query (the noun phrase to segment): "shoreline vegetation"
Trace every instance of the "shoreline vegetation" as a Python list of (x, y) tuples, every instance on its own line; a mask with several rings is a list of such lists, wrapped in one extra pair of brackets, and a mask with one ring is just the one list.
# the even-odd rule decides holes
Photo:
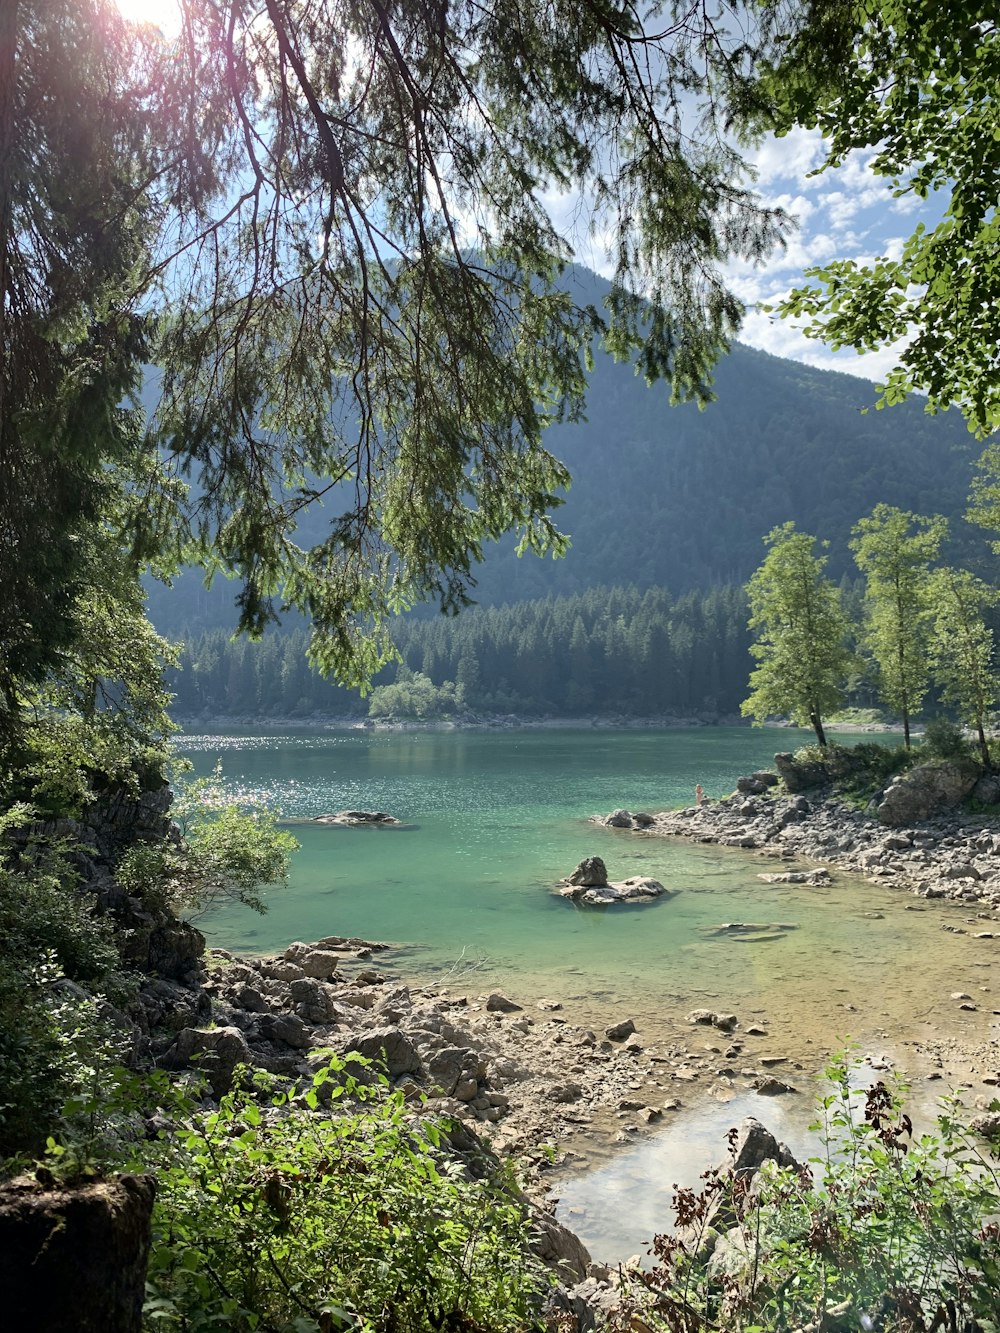
[[(419, 719), (396, 717), (376, 718), (347, 718), (322, 714), (277, 716), (255, 713), (241, 714), (176, 715), (174, 720), (182, 735), (223, 733), (227, 730), (250, 729), (304, 731), (312, 730), (357, 732), (484, 731), (503, 729), (548, 730), (572, 729), (633, 730), (669, 730), (731, 727), (750, 728), (753, 724), (735, 714), (659, 715), (632, 717), (619, 714), (539, 717), (515, 714), (473, 715), (455, 718)], [(902, 725), (894, 721), (848, 721), (827, 722), (827, 730), (840, 734), (902, 733)], [(803, 730), (790, 720), (774, 719), (762, 724), (767, 730)]]

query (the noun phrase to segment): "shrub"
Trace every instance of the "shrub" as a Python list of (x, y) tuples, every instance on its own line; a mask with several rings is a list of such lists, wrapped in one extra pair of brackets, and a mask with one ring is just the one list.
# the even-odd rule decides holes
[[(800, 1173), (765, 1163), (750, 1185), (711, 1173), (704, 1193), (681, 1192), (677, 1199), (687, 1230), (678, 1235), (658, 1237), (653, 1247), (659, 1264), (645, 1279), (645, 1293), (635, 1291), (626, 1321), (639, 1305), (649, 1328), (677, 1333), (759, 1333), (763, 1330), (811, 1328), (837, 1333), (863, 1329), (892, 1333), (912, 1333), (920, 1329), (995, 1330), (1000, 1272), (1000, 1183), (993, 1163), (977, 1151), (949, 1111), (941, 1115), (937, 1132), (910, 1144), (911, 1127), (893, 1092), (880, 1082), (869, 1090), (859, 1113), (857, 1093), (852, 1093), (845, 1064), (830, 1069), (835, 1090), (822, 1101), (822, 1154)], [(711, 1231), (712, 1216), (728, 1215), (734, 1222), (720, 1244)]]
[(927, 723), (920, 746), (921, 759), (958, 763), (978, 762), (975, 751), (961, 726), (950, 720), (943, 718), (936, 718)]
[(259, 893), (264, 886), (287, 882), (289, 856), (299, 845), (291, 835), (277, 828), (276, 816), (254, 801), (237, 802), (226, 793), (219, 765), (211, 777), (177, 785), (172, 814), (181, 831), (181, 840), (134, 845), (126, 851), (117, 869), (116, 878), (127, 891), (160, 908), (193, 915), (221, 902), (238, 901), (262, 913), (266, 909)]
[[(192, 1119), (185, 1130), (154, 1149), (158, 1183), (147, 1314), (150, 1327), (216, 1333), (261, 1329), (322, 1333), (344, 1329), (421, 1333), (442, 1329), (499, 1333), (532, 1328), (547, 1284), (538, 1262), (529, 1256), (523, 1210), (504, 1193), (503, 1181), (472, 1181), (444, 1150), (440, 1130), (432, 1123), (415, 1123), (399, 1092), (390, 1092), (383, 1081), (361, 1084), (336, 1060), (318, 1073), (309, 1089), (263, 1109), (249, 1092), (224, 1097), (217, 1112)], [(315, 1114), (320, 1105), (337, 1098), (357, 1100), (343, 1115)]]

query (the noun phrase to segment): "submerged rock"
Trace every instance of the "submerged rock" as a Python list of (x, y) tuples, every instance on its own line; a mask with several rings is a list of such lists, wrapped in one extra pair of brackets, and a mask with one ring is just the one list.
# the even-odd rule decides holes
[(345, 810), (331, 814), (325, 814), (314, 818), (312, 822), (327, 824), (337, 824), (349, 826), (363, 826), (367, 825), (376, 826), (397, 825), (401, 822), (395, 817), (384, 812), (377, 811)]

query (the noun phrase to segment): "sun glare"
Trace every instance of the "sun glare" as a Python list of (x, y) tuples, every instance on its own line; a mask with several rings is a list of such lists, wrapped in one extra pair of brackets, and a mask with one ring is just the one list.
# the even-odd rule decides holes
[(148, 23), (160, 28), (163, 33), (168, 36), (176, 34), (180, 26), (179, 0), (115, 0), (118, 10), (127, 21), (134, 23)]

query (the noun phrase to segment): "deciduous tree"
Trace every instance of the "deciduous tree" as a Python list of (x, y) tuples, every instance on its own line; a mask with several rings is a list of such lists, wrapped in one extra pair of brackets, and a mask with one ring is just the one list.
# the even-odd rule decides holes
[(946, 568), (936, 572), (932, 583), (934, 624), (932, 655), (935, 676), (942, 689), (943, 699), (956, 705), (962, 721), (975, 730), (983, 764), (988, 770), (991, 764), (985, 729), (990, 711), (996, 703), (998, 685), (994, 665), (994, 642), (992, 630), (984, 623), (983, 610), (1000, 602), (1000, 593), (966, 570)]
[(924, 393), (931, 412), (955, 404), (978, 435), (985, 436), (1000, 424), (1000, 378), (997, 374), (998, 318), (998, 201), (1000, 197), (1000, 141), (996, 133), (996, 104), (1000, 80), (1000, 27), (995, 10), (977, 0), (883, 0), (869, 5), (850, 0), (826, 0), (812, 5), (787, 5), (787, 37), (764, 80), (766, 112), (757, 122), (784, 133), (796, 126), (818, 127), (828, 146), (825, 166), (840, 166), (851, 153), (873, 149), (868, 168), (884, 182), (886, 199), (907, 195), (941, 201), (943, 216), (936, 226), (917, 225), (898, 257), (885, 255), (869, 260), (838, 259), (807, 271), (814, 284), (797, 289), (780, 307), (782, 313), (810, 317), (809, 334), (865, 352), (899, 345), (897, 364), (887, 373), (880, 405), (897, 402), (914, 390)]
[(827, 558), (816, 554), (816, 538), (796, 531), (793, 522), (772, 530), (764, 540), (770, 550), (746, 587), (751, 610), (749, 625), (758, 635), (750, 650), (758, 664), (750, 676), (751, 693), (741, 706), (742, 713), (761, 722), (774, 715), (791, 715), (798, 725), (813, 727), (820, 747), (828, 744), (822, 718), (843, 703), (843, 683), (852, 659), (846, 642), (850, 627), (836, 586), (822, 574)]
[(948, 531), (945, 518), (916, 516), (881, 503), (855, 526), (851, 546), (858, 566), (866, 579), (862, 640), (878, 667), (880, 696), (885, 703), (901, 714), (906, 749), (910, 749), (910, 721), (926, 694), (930, 678), (929, 631), (932, 618), (930, 568)]

